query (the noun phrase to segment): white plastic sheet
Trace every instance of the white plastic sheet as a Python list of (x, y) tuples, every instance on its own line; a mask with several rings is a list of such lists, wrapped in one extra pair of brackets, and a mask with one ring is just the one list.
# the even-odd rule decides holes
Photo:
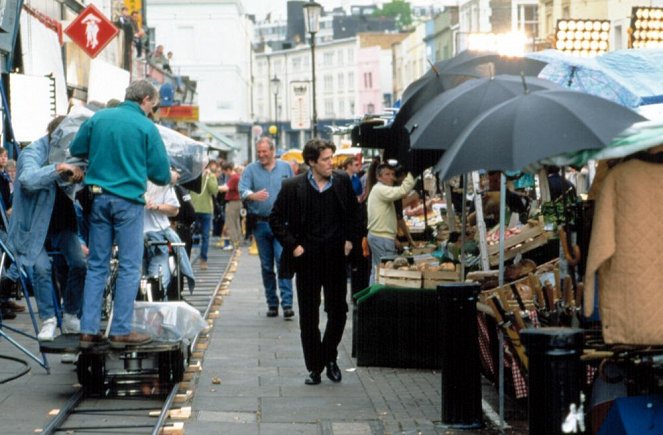
[(184, 302), (135, 302), (134, 308), (133, 329), (135, 331), (150, 335), (155, 341), (170, 342), (190, 341), (208, 325), (205, 321), (199, 311)]

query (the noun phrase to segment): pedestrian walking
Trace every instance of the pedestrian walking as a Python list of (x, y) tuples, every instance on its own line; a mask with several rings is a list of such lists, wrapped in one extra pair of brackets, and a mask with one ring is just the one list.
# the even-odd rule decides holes
[(241, 199), (245, 201), (249, 212), (255, 216), (255, 226), (253, 230), (253, 235), (257, 245), (261, 266), (262, 277), (268, 309), (267, 317), (278, 317), (279, 297), (277, 293), (277, 281), (284, 318), (288, 319), (294, 317), (293, 304), (293, 296), (291, 279), (277, 278), (275, 271), (279, 272), (282, 247), (278, 240), (274, 237), (269, 220), (273, 205), (281, 188), (282, 181), (293, 176), (292, 170), (289, 163), (276, 159), (274, 142), (268, 137), (263, 137), (256, 143), (256, 149), (258, 160), (248, 165), (240, 177), (239, 188)]
[[(334, 382), (341, 382), (342, 376), (336, 360), (347, 317), (347, 258), (352, 248), (352, 241), (357, 240), (359, 232), (359, 205), (350, 178), (343, 172), (333, 172), (332, 157), (336, 147), (333, 143), (315, 138), (306, 143), (302, 154), (310, 170), (284, 182), (271, 214), (270, 220), (275, 236), (285, 246), (281, 261), (281, 274), (285, 279), (296, 275), (302, 347), (306, 366), (309, 374), (305, 381), (308, 386), (321, 383), (321, 372), (326, 368), (326, 376)], [(324, 295), (324, 307), (327, 314), (327, 323), (322, 337), (319, 328), (319, 309), (321, 301), (321, 288)]]
[(218, 191), (218, 186), (216, 174), (217, 166), (217, 162), (212, 160), (203, 172), (202, 177), (202, 188), (201, 193), (191, 192), (191, 201), (194, 207), (196, 214), (196, 222), (200, 232), (199, 253), (199, 268), (205, 271), (208, 267), (207, 263), (211, 225), (214, 211), (214, 199)]

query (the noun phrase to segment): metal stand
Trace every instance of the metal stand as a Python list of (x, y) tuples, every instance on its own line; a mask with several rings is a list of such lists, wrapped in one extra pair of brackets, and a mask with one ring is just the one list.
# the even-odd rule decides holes
[[(5, 268), (6, 259), (9, 258), (18, 267), (19, 273), (19, 280), (24, 297), (26, 302), (34, 330), (34, 336), (4, 323), (0, 314), (0, 337), (3, 337), (18, 349), (44, 368), (49, 375), (50, 373), (50, 367), (45, 355), (42, 353), (41, 359), (19, 343), (8, 334), (5, 330), (13, 332), (32, 339), (37, 340), (37, 335), (39, 330), (34, 311), (32, 307), (26, 283), (27, 277), (26, 273), (20, 265), (16, 264), (15, 258), (2, 240), (0, 240), (0, 250), (2, 253), (0, 256), (0, 279)], [(5, 216), (4, 209), (0, 204), (0, 210), (3, 217)]]

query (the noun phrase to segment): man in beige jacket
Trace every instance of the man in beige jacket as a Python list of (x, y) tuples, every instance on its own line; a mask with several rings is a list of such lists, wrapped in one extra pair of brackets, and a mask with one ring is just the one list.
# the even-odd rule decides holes
[(394, 186), (395, 168), (387, 163), (381, 163), (376, 170), (378, 183), (370, 190), (367, 202), (368, 228), (368, 243), (371, 251), (372, 265), (370, 284), (375, 282), (376, 267), (382, 257), (397, 256), (396, 244), (397, 226), (397, 219), (394, 201), (400, 200), (412, 190), (416, 183), (413, 177), (409, 172), (400, 186)]

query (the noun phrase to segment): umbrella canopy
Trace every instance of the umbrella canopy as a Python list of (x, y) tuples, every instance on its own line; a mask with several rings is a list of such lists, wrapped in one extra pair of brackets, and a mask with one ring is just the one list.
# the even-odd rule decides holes
[(539, 77), (545, 78), (560, 84), (566, 87), (602, 97), (632, 108), (647, 104), (663, 103), (663, 82), (661, 78), (663, 71), (663, 49), (649, 49), (629, 49), (612, 51), (592, 58), (583, 58), (555, 50), (547, 50), (527, 54), (528, 58), (544, 61), (548, 64), (540, 73)]
[(288, 161), (295, 160), (296, 162), (300, 164), (304, 163), (302, 152), (302, 150), (298, 149), (290, 149), (286, 151), (279, 158), (283, 160)]
[(586, 149), (604, 148), (618, 134), (636, 122), (645, 121), (644, 117), (633, 111), (603, 98), (570, 90), (548, 90), (521, 95), (498, 105), (476, 118), (460, 135), (439, 161), (435, 169), (445, 178), (479, 169), (508, 171), (521, 169), (529, 164), (551, 156)]
[(437, 95), (460, 84), (470, 78), (489, 77), (500, 74), (518, 74), (522, 73), (529, 76), (536, 76), (545, 67), (546, 63), (542, 61), (528, 58), (515, 58), (505, 57), (493, 52), (465, 50), (452, 58), (435, 63), (430, 70), (417, 80), (408, 86), (403, 93), (401, 106), (393, 122), (394, 126), (402, 126), (420, 109), (429, 101)]
[(412, 149), (431, 149), (444, 150), (448, 149), (463, 130), (475, 118), (482, 113), (505, 101), (528, 92), (555, 89), (562, 89), (562, 87), (550, 81), (531, 77), (508, 75), (500, 75), (493, 77), (470, 80), (433, 98), (426, 106), (413, 115), (404, 127), (410, 132), (410, 144)]

